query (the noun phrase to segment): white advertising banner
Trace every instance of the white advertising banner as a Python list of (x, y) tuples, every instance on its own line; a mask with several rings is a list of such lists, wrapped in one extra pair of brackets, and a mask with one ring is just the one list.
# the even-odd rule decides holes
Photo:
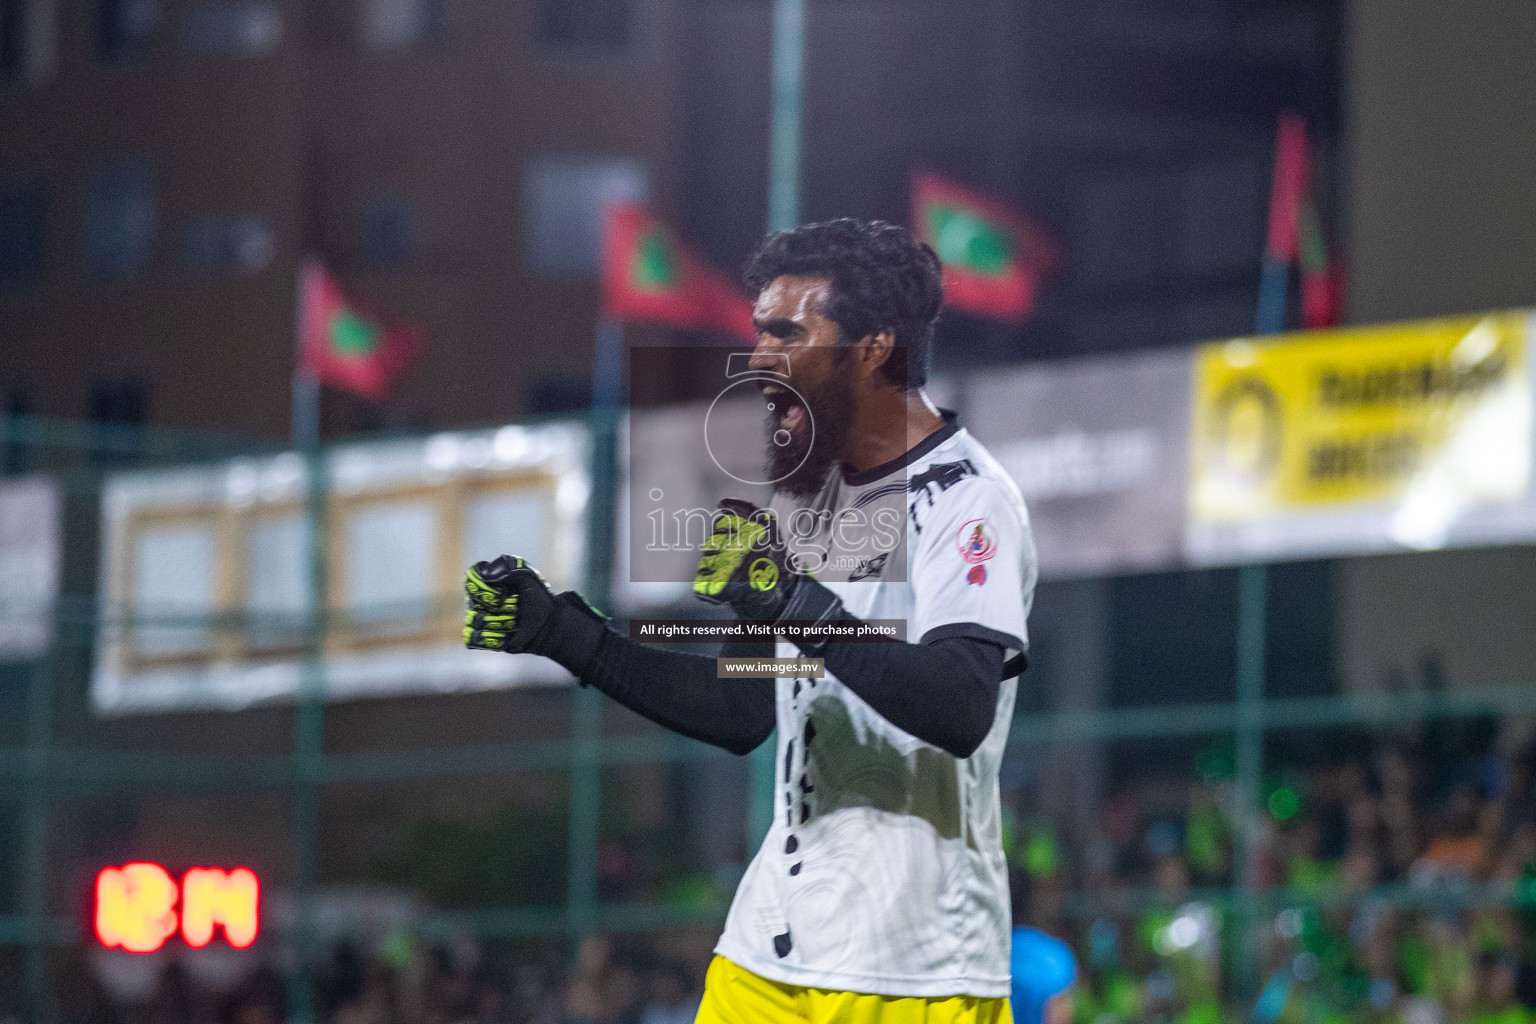
[(51, 632), (52, 605), (58, 594), (60, 570), (60, 492), (57, 482), (50, 477), (34, 476), (0, 481), (0, 662), (27, 660), (44, 656)]
[(1150, 570), (1177, 566), (1183, 554), (1191, 354), (1186, 349), (1028, 365), (971, 376), (965, 404), (965, 422), (1016, 481), (1027, 504), (1043, 578), (1058, 578)]
[[(326, 636), (323, 663), (325, 693), (331, 698), (423, 692), (451, 692), (565, 681), (569, 675), (549, 661), (464, 650), (462, 578), (466, 565), (509, 552), (529, 559), (557, 590), (577, 586), (584, 571), (589, 441), (583, 425), (551, 424), (345, 446), (327, 452)], [(234, 708), (291, 697), (300, 685), (312, 599), (312, 551), (305, 459), (291, 453), (201, 467), (114, 475), (103, 489), (100, 595), (108, 611), (101, 623), (92, 693), (96, 709), (111, 713), (192, 708)]]

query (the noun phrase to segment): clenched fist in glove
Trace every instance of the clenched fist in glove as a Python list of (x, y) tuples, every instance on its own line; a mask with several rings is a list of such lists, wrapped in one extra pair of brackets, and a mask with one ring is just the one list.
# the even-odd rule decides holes
[(579, 676), (588, 666), (605, 631), (604, 617), (575, 591), (553, 594), (539, 573), (519, 557), (503, 555), (493, 560), (478, 562), (466, 572), (465, 588), (469, 603), (463, 637), (467, 648), (547, 656)]
[(729, 605), (745, 619), (824, 621), (844, 615), (841, 602), (832, 592), (808, 575), (795, 569), (772, 512), (738, 499), (723, 499), (715, 514), (712, 533), (705, 545), (696, 572), (693, 589), (702, 600)]

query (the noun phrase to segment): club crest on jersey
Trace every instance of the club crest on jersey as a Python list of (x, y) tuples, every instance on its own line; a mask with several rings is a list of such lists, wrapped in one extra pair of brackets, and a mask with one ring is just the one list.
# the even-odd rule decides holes
[(984, 518), (969, 521), (960, 528), (957, 534), (957, 546), (962, 559), (968, 563), (977, 565), (992, 558), (996, 551), (996, 542), (993, 527), (989, 520)]
[(987, 577), (986, 568), (984, 564), (975, 564), (969, 570), (967, 574), (967, 584), (980, 585), (985, 584)]

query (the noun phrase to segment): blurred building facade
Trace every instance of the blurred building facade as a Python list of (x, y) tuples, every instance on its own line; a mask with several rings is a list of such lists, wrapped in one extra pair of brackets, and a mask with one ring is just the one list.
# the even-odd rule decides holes
[[(602, 194), (644, 199), (680, 221), (716, 263), (734, 272), (762, 234), (772, 6), (759, 0), (332, 0), (311, 4), (290, 0), (6, 0), (0, 95), (0, 306), (7, 320), (6, 407), (30, 412), (282, 434), (287, 424), (295, 264), (306, 253), (321, 255), (359, 299), (423, 325), (431, 347), (383, 410), (331, 400), (330, 431), (486, 422), (582, 405), (596, 313), (596, 206)], [(809, 5), (803, 215), (906, 218), (911, 170), (934, 168), (1014, 201), (1044, 224), (1068, 255), (1022, 332), (953, 318), (942, 338), (940, 361), (1010, 360), (1192, 341), (1250, 329), (1276, 110), (1303, 110), (1327, 162), (1334, 159), (1337, 103), (1336, 0), (1278, 3), (1202, 0), (1174, 5), (986, 1), (961, 16), (938, 0)]]
[(1527, 306), (1536, 301), (1536, 207), (1529, 200), (1536, 161), (1536, 81), (1528, 72), (1536, 53), (1536, 12), (1528, 5), (1502, 0), (1457, 5), (1423, 0), (1408, 3), (1357, 0), (1349, 7), (1347, 77), (1350, 315), (1354, 322), (1461, 314), (1470, 311)]
[(20, 0), (5, 4), (0, 132), (0, 302), (4, 310), (6, 400), (17, 412), (280, 434), (288, 428), (295, 266), (305, 253), (321, 256), (359, 300), (421, 324), (432, 343), (431, 356), (413, 367), (388, 410), (360, 410), (333, 399), (331, 430), (508, 420), (525, 410), (580, 402), (560, 389), (581, 387), (595, 319), (596, 195), (657, 199), (672, 192), (677, 80), (673, 5), (666, 0), (482, 4), (459, 0), (97, 0), (83, 4)]
[[(772, 10), (760, 0), (531, 0), (493, 5), (457, 0), (99, 0), (7, 0), (0, 22), (0, 308), (6, 321), (5, 408), (19, 411), (281, 434), (287, 426), (295, 264), (306, 252), (321, 256), (361, 300), (423, 325), (431, 347), (383, 410), (333, 398), (331, 430), (463, 425), (582, 405), (596, 314), (596, 203), (603, 194), (644, 199), (681, 223), (716, 263), (733, 272), (762, 235)], [(1349, 262), (1350, 319), (1365, 323), (1529, 302), (1531, 225), (1522, 202), (1529, 133), (1500, 129), (1530, 113), (1524, 68), (1536, 31), (1520, 5), (1384, 7), (1370, 3), (1191, 0), (1177, 4), (987, 0), (962, 17), (940, 0), (812, 3), (807, 38), (804, 217), (852, 214), (906, 220), (910, 171), (929, 167), (991, 191), (1040, 219), (1067, 255), (1022, 331), (951, 317), (940, 341), (941, 362), (1001, 361), (1189, 342), (1251, 330), (1277, 110), (1301, 111), (1314, 141), (1325, 228)]]

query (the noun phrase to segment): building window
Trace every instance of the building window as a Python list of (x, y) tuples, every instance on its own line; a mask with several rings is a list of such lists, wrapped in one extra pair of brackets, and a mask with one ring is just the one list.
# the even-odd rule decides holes
[(340, 532), (342, 559), (341, 585), (346, 601), (346, 613), (363, 637), (377, 638), (420, 630), (424, 618), (431, 613), (438, 575), (433, 556), (438, 548), (439, 515), (432, 501), (409, 499), (362, 503), (345, 521)]
[(98, 53), (101, 59), (108, 62), (126, 61), (141, 57), (148, 51), (159, 23), (161, 14), (159, 0), (97, 0), (98, 30)]
[(537, 34), (540, 45), (546, 49), (564, 51), (622, 52), (631, 45), (633, 33), (633, 0), (538, 0)]
[(86, 200), (86, 235), (83, 250), (86, 275), (91, 279), (104, 282), (128, 281), (143, 272), (149, 261), (155, 230), (156, 211), (154, 174), (149, 164), (144, 160), (129, 159), (110, 162), (95, 169), (88, 182)]
[(442, 0), (363, 0), (359, 10), (359, 39), (366, 48), (379, 51), (405, 50), (417, 47), (438, 37), (442, 30)]
[(130, 373), (112, 373), (97, 377), (91, 382), (87, 395), (87, 417), (90, 422), (128, 426), (143, 426), (147, 421), (147, 398), (145, 382), (139, 375)]
[(309, 558), (311, 541), (308, 517), (299, 512), (259, 515), (251, 525), (247, 539), (246, 562), (248, 567), (245, 598), (252, 620), (247, 642), (252, 649), (299, 648), (304, 644), (305, 630), (301, 624), (312, 608), (312, 588)]
[(53, 0), (0, 0), (0, 83), (27, 86), (38, 85), (52, 74), (56, 50), (56, 10)]
[(185, 9), (182, 22), (182, 44), (188, 52), (199, 55), (225, 57), (251, 57), (267, 53), (277, 45), (281, 35), (281, 16), (275, 4), (267, 0), (204, 0)]
[(527, 266), (532, 273), (548, 277), (594, 278), (599, 270), (602, 210), (608, 201), (646, 201), (649, 183), (644, 167), (634, 160), (547, 156), (534, 158), (526, 168), (524, 186), (524, 253)]
[(192, 521), (149, 525), (138, 531), (134, 539), (130, 600), (135, 613), (150, 621), (181, 620), (177, 625), (137, 625), (132, 636), (134, 655), (143, 661), (169, 661), (204, 658), (213, 651), (214, 633), (211, 622), (218, 609), (218, 596), (213, 583), (217, 569), (217, 528), (211, 521)]
[(194, 217), (184, 227), (180, 242), (180, 253), (183, 266), (196, 274), (207, 275), (230, 273), (246, 275), (257, 273), (269, 264), (274, 254), (272, 234), (265, 220), (255, 215), (236, 215), (213, 214)]
[(358, 251), (363, 262), (378, 266), (398, 266), (409, 262), (418, 252), (420, 221), (417, 207), (404, 197), (396, 194), (380, 194), (368, 198), (360, 206), (358, 220)]
[(46, 189), (41, 181), (30, 180), (0, 184), (0, 293), (24, 292), (38, 286), (43, 280), (46, 264)]

